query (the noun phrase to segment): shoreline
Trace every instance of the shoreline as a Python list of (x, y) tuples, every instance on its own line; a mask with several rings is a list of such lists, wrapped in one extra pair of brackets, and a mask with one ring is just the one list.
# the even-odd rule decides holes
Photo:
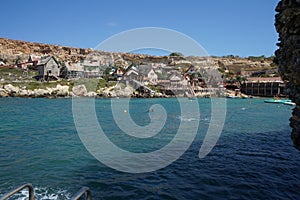
[[(125, 98), (187, 98), (191, 99), (206, 98), (233, 98), (227, 95), (230, 94), (230, 90), (223, 91), (221, 95), (217, 95), (214, 92), (202, 94), (197, 94), (191, 98), (182, 93), (178, 94), (167, 94), (159, 92), (153, 93), (141, 93), (137, 92), (133, 87), (127, 86), (125, 88), (117, 87), (112, 87), (100, 88), (95, 91), (91, 91), (87, 90), (87, 87), (83, 84), (73, 86), (67, 85), (62, 85), (58, 84), (54, 87), (36, 88), (28, 89), (24, 87), (15, 86), (10, 83), (4, 85), (0, 85), (0, 98), (10, 98), (14, 97), (21, 98), (40, 98), (57, 99), (80, 98), (97, 98), (102, 99)], [(232, 99), (239, 99), (262, 98), (271, 98), (268, 96), (257, 96), (237, 95)]]

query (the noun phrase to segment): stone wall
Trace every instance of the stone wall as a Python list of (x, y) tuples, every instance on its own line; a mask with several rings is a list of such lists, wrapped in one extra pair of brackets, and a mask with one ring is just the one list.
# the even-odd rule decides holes
[(281, 0), (278, 4), (275, 11), (279, 13), (276, 16), (276, 21), (275, 23), (276, 29), (279, 34), (279, 44), (278, 42), (279, 49), (275, 53), (275, 63), (277, 63), (279, 67), (279, 72), (284, 80), (288, 81), (287, 88), (287, 92), (291, 100), (296, 103), (296, 107), (293, 111), (293, 115), (290, 120), (290, 124), (293, 129), (291, 136), (295, 146), (297, 148), (300, 150), (300, 0)]

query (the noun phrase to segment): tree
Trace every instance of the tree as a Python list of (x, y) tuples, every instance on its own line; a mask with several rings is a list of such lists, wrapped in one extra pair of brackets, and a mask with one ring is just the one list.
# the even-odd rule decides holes
[(68, 69), (65, 64), (64, 62), (60, 61), (58, 61), (60, 68), (60, 77), (65, 78), (67, 78), (68, 73)]
[(19, 55), (15, 61), (15, 64), (19, 64), (21, 61), (21, 57)]
[(63, 78), (67, 78), (68, 72), (68, 70), (66, 66), (65, 65), (61, 67), (60, 70), (60, 77)]
[(240, 76), (239, 76), (240, 75), (236, 76), (236, 80), (238, 81), (240, 85), (243, 85), (241, 84), (247, 80), (246, 77)]
[(166, 74), (158, 72), (157, 74), (158, 78), (158, 80), (166, 80), (167, 76)]
[(182, 53), (178, 52), (173, 52), (168, 56), (175, 56), (180, 57), (184, 57), (184, 55)]

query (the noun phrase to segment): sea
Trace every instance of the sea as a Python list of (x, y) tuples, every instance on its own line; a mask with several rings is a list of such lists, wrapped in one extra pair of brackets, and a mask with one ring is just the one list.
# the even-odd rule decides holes
[[(21, 98), (0, 98), (0, 198), (6, 193), (25, 183), (32, 183), (35, 191), (35, 199), (48, 200), (64, 200), (69, 198), (84, 186), (89, 188), (93, 199), (236, 199), (300, 199), (300, 152), (294, 148), (290, 136), (291, 130), (289, 123), (293, 107), (279, 104), (266, 104), (262, 98), (244, 99), (225, 99), (216, 103), (220, 104), (214, 107), (213, 99), (180, 100), (176, 98), (154, 99), (94, 99), (85, 101), (93, 104), (93, 111), (84, 111), (85, 107), (75, 108), (73, 99)], [(106, 144), (113, 145), (122, 152), (147, 155), (154, 152), (159, 154), (148, 169), (149, 160), (126, 160), (115, 155), (117, 151), (110, 151), (100, 138), (95, 137), (90, 140), (84, 140), (85, 134), (97, 134), (100, 130), (110, 142)], [(187, 146), (176, 159), (168, 162), (169, 157), (160, 150), (172, 143), (177, 134), (182, 134), (190, 141), (177, 141), (177, 145)], [(212, 147), (205, 156), (199, 157), (199, 151), (202, 145), (208, 142), (205, 138), (215, 140), (207, 144)], [(11, 198), (20, 200), (27, 199), (28, 192), (25, 189)], [(94, 120), (100, 125), (94, 129), (89, 124)], [(89, 147), (89, 143), (99, 142), (99, 146), (94, 148)], [(169, 154), (178, 153), (174, 147)], [(192, 110), (185, 114), (189, 106), (193, 106)], [(219, 110), (220, 105), (227, 110)], [(207, 134), (215, 134), (212, 138)], [(103, 163), (101, 156), (106, 158)], [(82, 128), (88, 132), (81, 132)], [(91, 119), (89, 114), (95, 118)]]

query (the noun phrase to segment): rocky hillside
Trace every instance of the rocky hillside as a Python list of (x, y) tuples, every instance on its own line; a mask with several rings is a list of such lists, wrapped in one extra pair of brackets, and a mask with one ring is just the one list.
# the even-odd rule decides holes
[[(106, 60), (110, 60), (114, 63), (118, 62), (121, 65), (127, 65), (133, 63), (138, 64), (144, 62), (149, 63), (161, 63), (170, 64), (183, 63), (180, 61), (184, 60), (188, 62), (196, 62), (202, 59), (198, 57), (184, 57), (154, 56), (138, 54), (105, 52), (103, 51), (96, 51), (92, 49), (77, 48), (62, 46), (29, 42), (0, 38), (0, 60), (6, 65), (10, 65), (14, 64), (18, 61), (25, 61), (31, 55), (41, 56), (48, 55), (54, 55), (58, 60), (63, 61), (81, 62), (89, 56), (93, 56), (93, 58), (101, 58), (105, 57)], [(212, 57), (210, 58), (214, 63), (218, 67), (231, 70), (235, 72), (241, 69), (252, 70), (257, 70), (275, 68), (272, 58), (256, 57), (241, 58), (236, 56), (226, 56), (224, 57)]]
[(0, 38), (0, 59), (4, 61), (7, 64), (14, 64), (14, 63), (17, 59), (21, 59), (22, 60), (27, 59), (30, 55), (34, 55), (41, 56), (50, 54), (54, 55), (62, 60), (77, 60), (84, 59), (84, 55), (85, 56), (92, 52), (92, 50), (90, 49), (76, 48), (45, 44), (29, 42), (22, 41), (18, 40), (14, 40), (2, 38)]
[[(4, 62), (7, 65), (15, 64), (16, 60), (24, 60), (28, 59), (29, 55), (43, 56), (46, 55), (54, 55), (58, 60), (63, 61), (67, 61), (78, 62), (84, 60), (87, 56), (100, 57), (107, 57), (115, 61), (122, 59), (126, 61), (133, 62), (152, 62), (156, 63), (160, 62), (163, 63), (167, 63), (171, 61), (169, 57), (163, 56), (151, 56), (138, 54), (120, 53), (97, 51), (90, 49), (78, 48), (47, 44), (28, 42), (17, 40), (13, 40), (4, 38), (0, 38), (0, 60)], [(176, 60), (180, 59), (180, 57), (176, 58), (177, 57), (173, 58)]]

